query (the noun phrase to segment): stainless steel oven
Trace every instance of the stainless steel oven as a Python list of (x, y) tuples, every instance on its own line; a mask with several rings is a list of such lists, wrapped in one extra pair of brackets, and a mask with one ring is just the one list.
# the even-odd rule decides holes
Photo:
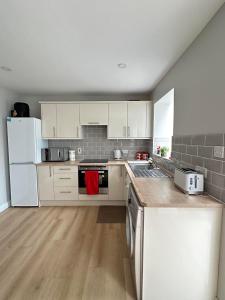
[(106, 166), (88, 166), (82, 165), (84, 166), (79, 166), (78, 174), (79, 182), (79, 194), (86, 194), (85, 174), (86, 171), (91, 170), (98, 171), (99, 179), (99, 194), (108, 194), (108, 167)]

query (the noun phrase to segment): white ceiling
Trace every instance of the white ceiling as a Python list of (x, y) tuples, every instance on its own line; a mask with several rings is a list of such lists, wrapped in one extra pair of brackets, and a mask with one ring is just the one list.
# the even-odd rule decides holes
[[(0, 66), (5, 66), (11, 68), (13, 72), (0, 71), (0, 85), (22, 93), (33, 94), (42, 94), (83, 93), (87, 94), (118, 93), (144, 93), (150, 91), (175, 62), (201, 31), (225, 1), (222, 0), (93, 0), (1, 0), (0, 5)], [(117, 64), (122, 62), (127, 64), (127, 69), (119, 69)]]

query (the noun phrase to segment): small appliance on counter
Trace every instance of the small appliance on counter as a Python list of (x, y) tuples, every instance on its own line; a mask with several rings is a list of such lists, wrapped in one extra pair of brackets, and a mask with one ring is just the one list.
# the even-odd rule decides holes
[(16, 102), (14, 105), (14, 110), (11, 111), (11, 117), (30, 117), (30, 112), (29, 105), (25, 103), (21, 102)]
[(148, 160), (149, 158), (149, 153), (147, 152), (137, 152), (135, 158), (137, 160)]
[(69, 150), (69, 160), (71, 161), (75, 161), (75, 150)]
[(122, 151), (118, 149), (117, 149), (113, 151), (114, 153), (114, 159), (119, 160), (123, 159), (122, 158)]
[(177, 187), (185, 193), (190, 194), (202, 194), (204, 190), (204, 178), (203, 174), (198, 173), (197, 171), (189, 168), (181, 168), (179, 169), (175, 169), (174, 182)]
[(42, 162), (49, 162), (54, 161), (52, 162), (59, 161), (68, 161), (69, 159), (69, 149), (67, 148), (58, 148), (50, 147), (52, 148), (47, 148), (41, 149), (41, 154)]

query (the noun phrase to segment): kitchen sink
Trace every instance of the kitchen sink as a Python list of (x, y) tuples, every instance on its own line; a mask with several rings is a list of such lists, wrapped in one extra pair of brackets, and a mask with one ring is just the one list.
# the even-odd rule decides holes
[(165, 173), (159, 168), (148, 162), (128, 162), (130, 167), (131, 168), (133, 172), (135, 177), (152, 177), (161, 178), (170, 177)]

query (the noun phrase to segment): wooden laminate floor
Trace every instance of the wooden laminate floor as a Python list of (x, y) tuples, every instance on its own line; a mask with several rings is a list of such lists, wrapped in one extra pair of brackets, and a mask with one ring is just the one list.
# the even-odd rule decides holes
[(125, 224), (108, 224), (96, 223), (98, 207), (42, 207), (40, 208), (11, 208), (0, 215), (0, 300), (34, 300), (38, 299), (47, 300), (68, 300), (72, 299), (99, 300), (112, 300), (135, 299), (125, 239)]

